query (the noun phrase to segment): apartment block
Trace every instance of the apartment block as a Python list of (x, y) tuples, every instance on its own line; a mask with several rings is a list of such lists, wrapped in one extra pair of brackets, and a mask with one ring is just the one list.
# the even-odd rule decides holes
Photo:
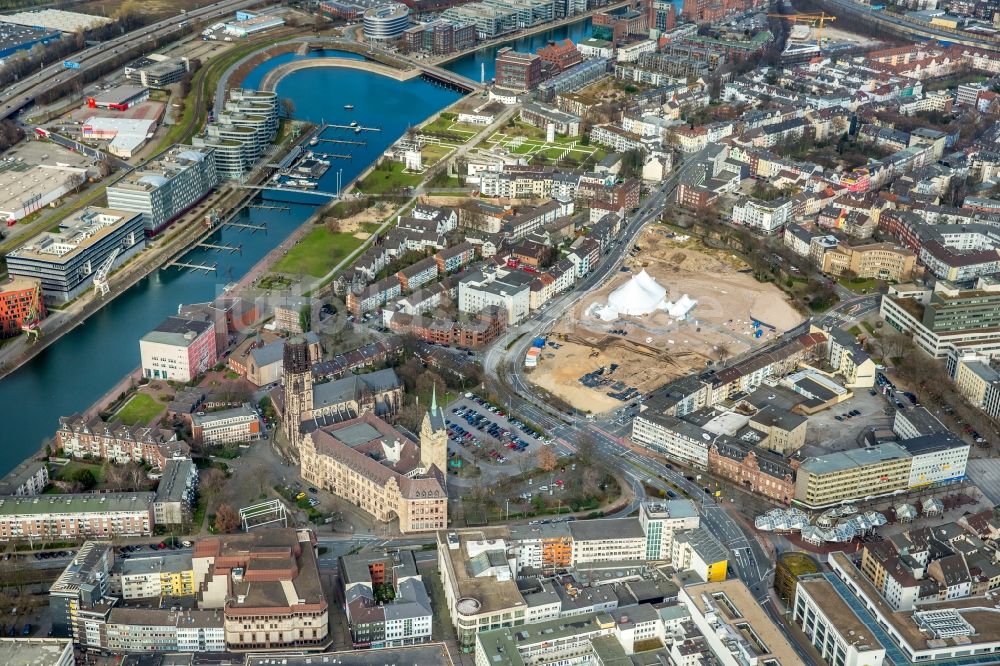
[(195, 596), (195, 592), (191, 553), (185, 552), (170, 552), (165, 554), (141, 555), (118, 561), (112, 573), (111, 594), (120, 597), (123, 601), (144, 600), (165, 598), (169, 600)]
[(79, 626), (77, 622), (80, 610), (89, 609), (102, 602), (109, 593), (111, 586), (111, 572), (114, 565), (114, 550), (111, 544), (106, 542), (87, 541), (79, 549), (70, 563), (49, 587), (49, 604), (52, 620), (52, 628), (54, 636), (72, 636), (75, 643), (82, 643), (82, 633), (78, 633)]
[(619, 561), (634, 560), (644, 560), (647, 547), (647, 539), (639, 520), (627, 519), (602, 519), (570, 522), (570, 532), (573, 538), (572, 551), (572, 563), (578, 565), (593, 562), (613, 560)]
[(877, 446), (834, 453), (804, 460), (797, 469), (795, 502), (810, 508), (819, 509), (839, 504), (846, 500), (858, 500), (870, 495), (883, 495), (908, 488), (912, 458), (908, 451), (898, 444), (886, 443)]
[(489, 270), (473, 271), (459, 282), (459, 296), (458, 307), (461, 312), (477, 313), (492, 305), (505, 309), (508, 324), (518, 324), (528, 315), (530, 308), (530, 285), (534, 275), (519, 271), (497, 268)]
[(89, 418), (77, 414), (69, 417), (60, 417), (59, 426), (54, 436), (54, 449), (66, 456), (79, 459), (86, 457), (122, 464), (132, 461), (145, 463), (155, 468), (162, 470), (169, 459), (190, 457), (190, 449), (185, 442), (178, 440), (175, 432), (141, 425), (127, 426), (119, 421), (107, 422), (97, 416)]
[(48, 462), (43, 460), (30, 459), (21, 463), (7, 474), (0, 479), (0, 496), (31, 496), (40, 495), (45, 489), (49, 481), (49, 475)]
[(0, 541), (63, 541), (81, 538), (106, 538), (151, 536), (154, 524), (153, 505), (154, 493), (146, 492), (129, 493), (70, 494), (0, 499)]
[[(358, 554), (341, 556), (339, 560), (340, 581), (345, 602), (347, 618), (355, 648), (388, 648), (414, 645), (431, 641), (432, 635), (433, 609), (412, 551), (399, 551), (380, 555)], [(391, 601), (384, 598), (384, 590), (392, 588), (393, 594)]]
[(168, 460), (163, 468), (155, 496), (153, 505), (155, 522), (159, 525), (181, 525), (190, 524), (192, 517), (192, 508), (197, 498), (198, 468), (190, 458)]
[(716, 582), (725, 580), (727, 576), (729, 552), (707, 529), (699, 528), (681, 532), (675, 535), (671, 545), (670, 556), (671, 565), (680, 570), (693, 570), (704, 582)]

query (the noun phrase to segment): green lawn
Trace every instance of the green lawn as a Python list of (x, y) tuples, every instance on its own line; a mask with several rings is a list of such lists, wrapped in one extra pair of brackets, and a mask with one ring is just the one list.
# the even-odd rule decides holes
[(148, 394), (143, 393), (139, 393), (134, 396), (116, 413), (115, 417), (119, 419), (124, 423), (128, 425), (143, 424), (147, 424), (165, 409), (164, 405), (158, 402)]
[(453, 150), (445, 146), (432, 144), (424, 146), (421, 151), (423, 160), (426, 167), (432, 166), (449, 154)]
[(364, 242), (349, 233), (332, 233), (324, 227), (318, 227), (309, 233), (280, 260), (274, 265), (273, 272), (292, 274), (306, 274), (317, 278), (322, 277), (346, 256)]
[(869, 292), (875, 288), (877, 281), (873, 279), (849, 279), (842, 277), (838, 278), (838, 283), (850, 290), (859, 293), (865, 293)]
[[(93, 473), (98, 485), (104, 481), (103, 465), (74, 460), (72, 460), (63, 466), (54, 468), (54, 478), (58, 480), (71, 480), (79, 470), (88, 469)], [(58, 489), (52, 492), (59, 493)]]
[(424, 177), (420, 174), (404, 173), (405, 164), (397, 162), (389, 162), (389, 169), (383, 168), (381, 165), (374, 170), (364, 179), (358, 183), (358, 190), (365, 194), (381, 194), (393, 192), (404, 188), (418, 185)]

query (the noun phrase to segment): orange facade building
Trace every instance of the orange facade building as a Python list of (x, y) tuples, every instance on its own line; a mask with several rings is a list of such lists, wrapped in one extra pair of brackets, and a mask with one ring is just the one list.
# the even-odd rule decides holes
[(47, 315), (41, 293), (40, 281), (33, 279), (21, 277), (15, 277), (0, 286), (0, 337), (11, 337), (20, 333), (25, 325), (39, 322)]

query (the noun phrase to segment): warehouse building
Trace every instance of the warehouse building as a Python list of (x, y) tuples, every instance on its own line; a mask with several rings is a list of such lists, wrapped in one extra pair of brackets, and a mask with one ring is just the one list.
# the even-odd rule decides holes
[(130, 159), (152, 136), (155, 131), (157, 122), (154, 120), (96, 117), (87, 118), (82, 127), (82, 138), (108, 142), (106, 149), (109, 153), (124, 159)]
[(19, 51), (28, 50), (38, 44), (45, 45), (53, 41), (60, 39), (61, 35), (58, 31), (32, 26), (19, 25), (0, 21), (0, 61)]
[(269, 29), (279, 27), (285, 24), (285, 19), (280, 16), (270, 15), (257, 15), (242, 11), (237, 13), (237, 20), (226, 24), (224, 28), (224, 32), (229, 35), (243, 38)]
[(74, 299), (91, 286), (95, 274), (114, 252), (111, 268), (119, 267), (146, 246), (141, 214), (108, 208), (88, 207), (60, 223), (59, 232), (44, 232), (6, 255), (8, 270), (11, 275), (41, 279), (44, 298), (57, 303), (65, 303)]
[(88, 97), (87, 106), (91, 108), (120, 111), (126, 110), (149, 99), (150, 94), (148, 88), (144, 86), (126, 85), (121, 85), (92, 97)]
[(13, 24), (53, 30), (65, 33), (76, 33), (100, 27), (112, 23), (111, 19), (99, 16), (53, 9), (45, 9), (37, 11), (20, 12), (3, 16), (3, 22)]
[(26, 141), (18, 144), (0, 156), (0, 221), (19, 220), (57, 201), (91, 176), (97, 173), (92, 167), (90, 158), (53, 143), (46, 142)]
[(210, 192), (218, 183), (214, 151), (210, 148), (194, 148), (190, 146), (176, 145), (167, 151), (135, 170), (107, 189), (109, 206), (142, 214), (145, 233), (152, 236), (166, 228), (171, 222)]

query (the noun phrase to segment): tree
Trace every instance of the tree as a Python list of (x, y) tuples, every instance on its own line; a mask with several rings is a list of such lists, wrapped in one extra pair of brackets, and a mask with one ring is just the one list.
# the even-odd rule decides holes
[(538, 450), (537, 461), (538, 468), (545, 472), (549, 472), (553, 471), (558, 463), (557, 458), (551, 447), (544, 446)]
[(306, 304), (300, 309), (299, 316), (299, 324), (303, 333), (309, 332), (311, 330), (312, 314), (312, 308), (310, 304)]
[(282, 112), (283, 117), (290, 118), (294, 115), (296, 108), (294, 103), (292, 99), (286, 98), (282, 98), (280, 101), (280, 105)]
[(199, 478), (199, 489), (206, 499), (210, 501), (216, 497), (223, 489), (226, 481), (226, 474), (217, 468), (210, 468), (200, 473)]
[(223, 533), (232, 533), (238, 530), (242, 524), (238, 513), (228, 504), (221, 504), (216, 511), (214, 526), (216, 532)]
[(577, 436), (576, 449), (577, 449), (576, 456), (577, 460), (581, 465), (586, 466), (592, 465), (596, 448), (596, 443), (593, 438), (588, 432), (580, 431)]
[(430, 394), (432, 389), (436, 387), (439, 396), (443, 397), (445, 389), (445, 383), (442, 377), (435, 372), (425, 371), (417, 377), (416, 384), (416, 389), (419, 394)]
[(124, 490), (127, 482), (127, 473), (124, 466), (121, 465), (107, 464), (104, 473), (105, 482), (112, 488), (120, 492)]
[(70, 478), (73, 482), (79, 483), (84, 490), (90, 490), (97, 484), (97, 480), (92, 470), (88, 468), (82, 468), (73, 472)]

